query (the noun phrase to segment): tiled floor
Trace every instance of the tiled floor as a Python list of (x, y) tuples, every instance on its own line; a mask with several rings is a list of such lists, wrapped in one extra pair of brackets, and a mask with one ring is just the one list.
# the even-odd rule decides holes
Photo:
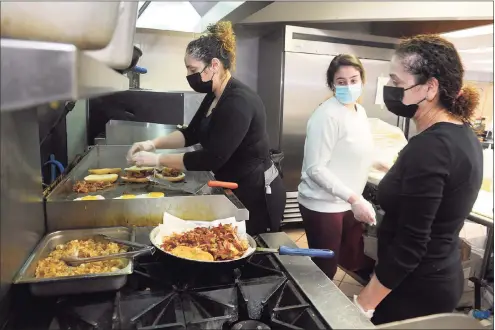
[[(364, 288), (360, 284), (347, 274), (339, 268), (334, 278), (334, 282), (346, 296), (352, 299), (353, 295), (357, 294)], [(306, 236), (304, 229), (286, 229), (284, 230), (293, 241), (301, 248), (308, 248), (308, 244)]]

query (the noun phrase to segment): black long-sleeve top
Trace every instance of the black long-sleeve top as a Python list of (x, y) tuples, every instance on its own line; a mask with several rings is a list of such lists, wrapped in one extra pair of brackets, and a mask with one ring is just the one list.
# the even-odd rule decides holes
[(203, 149), (186, 153), (183, 160), (185, 168), (190, 171), (213, 171), (218, 180), (237, 182), (267, 161), (270, 157), (269, 153), (268, 136), (266, 130), (266, 115), (264, 106), (260, 97), (248, 87), (232, 77), (225, 87), (224, 91), (210, 115), (206, 117), (207, 112), (215, 97), (213, 93), (207, 94), (188, 127), (182, 131), (186, 142), (186, 147), (200, 143)]
[(378, 229), (378, 262), (375, 273), (379, 281), (386, 287), (393, 290), (409, 275), (421, 275), (430, 274), (460, 262), (459, 245), (459, 233), (475, 202), (482, 183), (483, 161), (482, 147), (469, 125), (457, 125), (450, 123), (437, 123), (411, 139), (405, 148), (400, 153), (397, 161), (380, 183), (378, 189), (378, 202), (386, 213)]

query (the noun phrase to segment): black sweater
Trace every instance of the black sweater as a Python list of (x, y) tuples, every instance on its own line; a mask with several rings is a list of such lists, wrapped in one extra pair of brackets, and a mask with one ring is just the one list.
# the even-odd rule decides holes
[(483, 161), (482, 147), (469, 125), (457, 125), (449, 123), (438, 123), (411, 139), (407, 145), (400, 153), (396, 162), (378, 186), (378, 201), (386, 213), (378, 229), (378, 262), (375, 273), (380, 282), (389, 289), (396, 288), (407, 275), (423, 276), (448, 267), (461, 260), (458, 248), (460, 231), (475, 202), (482, 183)]
[(248, 87), (232, 77), (208, 119), (206, 115), (214, 99), (214, 93), (207, 94), (190, 124), (186, 129), (182, 131), (186, 141), (186, 147), (199, 143), (202, 145), (202, 149), (197, 151), (189, 152), (184, 155), (184, 164), (186, 169), (190, 171), (213, 171), (218, 180), (237, 182), (269, 160), (269, 153), (268, 136), (266, 130), (266, 115), (264, 106), (260, 97)]

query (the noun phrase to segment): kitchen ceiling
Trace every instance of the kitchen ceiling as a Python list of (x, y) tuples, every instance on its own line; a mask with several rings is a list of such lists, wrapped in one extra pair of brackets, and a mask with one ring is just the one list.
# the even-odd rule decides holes
[(155, 1), (139, 1), (139, 8), (143, 10), (137, 21), (136, 27), (141, 28), (172, 31), (194, 33), (200, 33), (204, 32), (209, 24), (215, 23), (223, 19), (227, 19), (235, 23), (247, 17), (272, 3), (268, 1), (264, 2), (226, 1), (211, 2), (205, 1), (173, 1), (169, 2)]

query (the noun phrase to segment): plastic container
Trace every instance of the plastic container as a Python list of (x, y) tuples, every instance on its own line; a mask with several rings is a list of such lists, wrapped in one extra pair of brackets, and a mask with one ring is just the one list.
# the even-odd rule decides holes
[(81, 50), (96, 50), (104, 48), (110, 43), (116, 27), (122, 2), (118, 1), (88, 2), (47, 2), (43, 1), (37, 2), (10, 2), (1, 1), (0, 37), (27, 40), (55, 42), (73, 44)]
[(138, 1), (132, 1), (130, 2), (123, 2), (119, 12), (118, 21), (112, 38), (109, 44), (103, 49), (95, 51), (88, 51), (85, 53), (105, 64), (114, 69), (122, 70), (128, 68), (131, 62), (133, 53), (133, 45), (135, 33), (138, 10)]

